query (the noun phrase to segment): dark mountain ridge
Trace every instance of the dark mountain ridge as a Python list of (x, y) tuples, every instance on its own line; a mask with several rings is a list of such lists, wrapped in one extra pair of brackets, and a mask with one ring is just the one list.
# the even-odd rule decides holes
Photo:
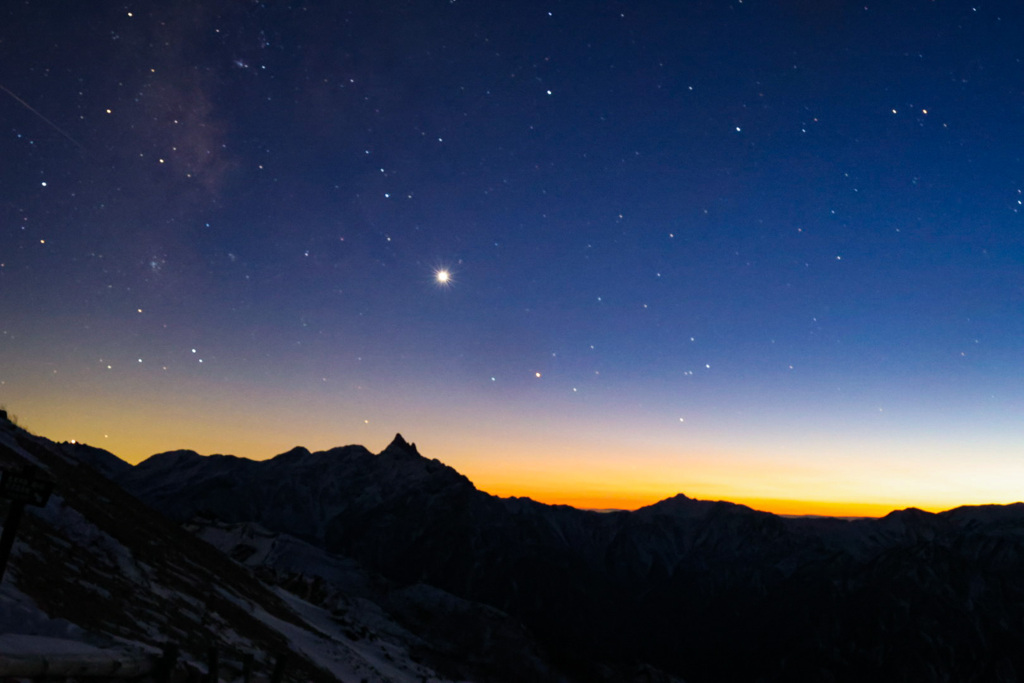
[[(49, 478), (56, 486), (45, 506), (25, 508), (0, 592), (0, 633), (55, 639), (45, 650), (59, 653), (70, 644), (85, 642), (102, 654), (126, 648), (155, 656), (168, 646), (177, 648), (181, 676), (194, 676), (211, 646), (223, 647), (223, 652), (254, 654), (254, 673), (268, 677), (277, 657), (287, 656), (289, 681), (338, 681), (325, 664), (369, 681), (421, 680), (433, 672), (410, 661), (401, 664), (408, 678), (386, 677), (380, 674), (386, 662), (381, 652), (340, 640), (330, 643), (322, 622), (308, 620), (288, 599), (231, 559), (136, 499), (100, 473), (129, 468), (116, 466), (109, 453), (77, 444), (56, 444), (17, 428), (0, 412), (0, 469)], [(22, 652), (2, 650), (0, 656), (7, 663)], [(0, 499), (0, 510), (11, 503)], [(225, 661), (224, 680), (230, 675)], [(6, 526), (11, 518), (0, 514)]]
[(907, 509), (876, 520), (791, 519), (724, 502), (697, 501), (680, 495), (634, 512), (596, 513), (519, 498), (500, 499), (477, 490), (468, 479), (438, 461), (426, 459), (400, 436), (377, 456), (356, 445), (313, 454), (300, 448), (262, 462), (178, 452), (154, 457), (115, 477), (129, 491), (180, 522), (201, 514), (231, 523), (249, 522), (303, 539), (336, 555), (350, 557), (401, 585), (429, 584), (471, 601), (490, 605), (521, 620), (578, 680), (600, 680), (645, 661), (694, 681), (799, 680), (1017, 680), (1024, 672), (1024, 505), (967, 507), (936, 514)]
[[(0, 665), (26, 656), (25, 646), (58, 656), (76, 656), (86, 648), (91, 656), (156, 660), (169, 645), (178, 649), (176, 680), (199, 680), (211, 645), (222, 653), (221, 681), (239, 680), (243, 656), (253, 655), (254, 674), (266, 678), (280, 657), (287, 658), (285, 681), (397, 683), (528, 680), (540, 683), (562, 683), (533, 637), (516, 620), (495, 609), (425, 585), (400, 586), (349, 558), (333, 556), (310, 544), (251, 525), (179, 524), (144, 504), (101, 473), (129, 472), (133, 468), (106, 451), (74, 443), (57, 444), (16, 427), (0, 410), (0, 470), (49, 479), (56, 485), (45, 506), (25, 508), (0, 593)], [(175, 463), (193, 474), (204, 459), (187, 451), (158, 456), (151, 465), (156, 471)], [(221, 457), (207, 461), (245, 467), (244, 459)], [(11, 503), (0, 497), (0, 522), (7, 523), (4, 511)], [(303, 459), (311, 454), (297, 449), (284, 457)]]

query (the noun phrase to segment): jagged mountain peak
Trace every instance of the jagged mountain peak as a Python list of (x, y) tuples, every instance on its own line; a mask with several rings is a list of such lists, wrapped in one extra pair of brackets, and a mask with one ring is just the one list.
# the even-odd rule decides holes
[[(326, 611), (260, 580), (256, 575), (127, 494), (92, 465), (106, 451), (57, 444), (14, 427), (0, 422), (0, 462), (5, 470), (37, 470), (56, 484), (46, 505), (25, 507), (0, 594), (0, 633), (47, 636), (45, 653), (59, 660), (85, 652), (80, 641), (88, 643), (88, 654), (100, 661), (141, 661), (172, 643), (177, 650), (179, 667), (171, 680), (196, 679), (210, 647), (218, 647), (226, 672), (237, 652), (251, 653), (254, 673), (269, 674), (276, 657), (286, 657), (288, 680), (326, 682), (361, 680), (383, 683), (435, 680), (440, 677), (408, 656), (409, 639), (393, 638), (385, 620), (362, 622), (350, 618), (342, 626)], [(24, 641), (6, 638), (0, 649), (4, 656), (25, 654)], [(179, 451), (157, 460), (212, 462), (217, 460)], [(153, 469), (152, 475), (174, 480), (169, 473)], [(384, 625), (379, 644), (374, 628)]]
[[(373, 624), (384, 625), (383, 612), (399, 615), (427, 636), (446, 662), (484, 661), (492, 675), (480, 679), (452, 670), (457, 680), (501, 681), (546, 680), (517, 667), (534, 636), (572, 671), (563, 681), (613, 683), (671, 679), (623, 672), (637, 658), (697, 683), (760, 680), (926, 680), (938, 671), (945, 680), (1009, 680), (1024, 667), (1018, 636), (1024, 583), (1024, 505), (965, 507), (937, 515), (910, 508), (881, 518), (855, 521), (788, 519), (727, 502), (698, 500), (680, 494), (638, 511), (605, 515), (522, 499), (498, 499), (475, 489), (465, 477), (398, 436), (379, 456), (357, 445), (312, 453), (299, 447), (265, 462), (180, 451), (161, 454), (115, 478), (142, 500), (178, 521), (205, 516), (215, 540), (230, 541), (233, 524), (243, 525), (231, 543), (230, 555), (310, 597), (329, 597), (327, 625), (340, 615), (355, 639), (354, 615), (368, 614), (364, 600), (373, 597)], [(32, 552), (16, 551), (12, 577), (43, 606), (105, 629), (98, 616), (117, 612), (177, 629), (193, 612), (201, 628), (220, 624), (187, 607), (204, 603), (218, 615), (239, 604), (264, 604), (283, 617), (286, 606), (206, 547), (194, 544), (94, 473), (81, 474), (72, 452), (0, 422), (0, 464), (41, 464), (59, 483), (49, 507), (26, 515)], [(100, 587), (107, 601), (118, 601), (127, 584), (138, 593), (151, 584), (185, 601), (151, 608), (134, 598), (108, 611), (55, 599)], [(281, 639), (244, 619), (247, 640), (272, 644)], [(70, 562), (61, 554), (72, 541), (92, 553), (88, 562)], [(60, 591), (51, 590), (71, 572), (83, 575)], [(235, 602), (223, 605), (217, 596), (232, 590)], [(201, 650), (212, 635), (205, 630), (194, 646)], [(383, 676), (372, 681), (417, 680)], [(65, 545), (47, 540), (65, 534)], [(369, 638), (353, 645), (367, 651)], [(215, 581), (219, 592), (202, 591)]]
[(314, 452), (298, 447), (268, 460), (252, 460), (230, 456), (200, 456), (189, 450), (160, 454), (116, 476), (116, 480), (135, 494), (181, 522), (201, 513), (227, 522), (258, 521), (274, 531), (288, 531), (306, 539), (324, 539), (336, 525), (332, 520), (356, 510), (372, 510), (384, 500), (432, 500), (437, 503), (476, 491), (471, 482), (453, 469), (437, 461), (421, 456), (414, 445), (397, 434), (392, 443), (377, 457), (362, 446), (354, 445)]
[(401, 455), (422, 457), (418, 451), (415, 444), (406, 441), (401, 433), (397, 433), (392, 441), (381, 453), (381, 455), (387, 454), (392, 455)]

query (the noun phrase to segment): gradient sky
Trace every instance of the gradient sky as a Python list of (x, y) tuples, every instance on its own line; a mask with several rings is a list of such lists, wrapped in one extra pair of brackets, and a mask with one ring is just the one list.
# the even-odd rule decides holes
[(356, 442), (380, 451), (397, 431), (492, 493), (593, 507), (638, 507), (679, 492), (793, 513), (876, 514), (911, 505), (929, 509), (1020, 500), (1024, 473), (1024, 9), (1019, 2), (785, 0), (607, 2), (454, 0), (90, 2), (19, 0), (0, 9), (0, 397), (25, 427), (56, 440), (79, 439), (134, 461), (177, 447), (265, 458), (300, 444), (315, 450)]

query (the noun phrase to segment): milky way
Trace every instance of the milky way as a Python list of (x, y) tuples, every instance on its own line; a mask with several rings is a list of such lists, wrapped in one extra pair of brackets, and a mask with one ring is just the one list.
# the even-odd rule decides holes
[(1023, 7), (915, 0), (890, 3), (650, 2), (207, 2), (68, 5), (28, 0), (2, 9), (0, 85), (0, 400), (29, 427), (55, 439), (81, 439), (133, 460), (176, 447), (264, 458), (299, 444), (315, 449), (356, 442), (379, 450), (398, 430), (490, 491), (602, 507), (641, 505), (678, 492), (785, 510), (940, 508), (971, 502), (1010, 502), (1024, 474), (1017, 454), (1024, 432), (1024, 242)]

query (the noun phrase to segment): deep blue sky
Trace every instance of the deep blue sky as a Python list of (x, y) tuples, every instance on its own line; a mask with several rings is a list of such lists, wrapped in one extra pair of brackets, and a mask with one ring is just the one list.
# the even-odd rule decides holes
[[(398, 430), (490, 490), (577, 501), (627, 495), (650, 501), (680, 490), (709, 497), (940, 506), (962, 502), (1004, 502), (1021, 467), (1013, 460), (1024, 436), (1024, 163), (1024, 5), (925, 0), (880, 3), (822, 2), (296, 2), (61, 3), (24, 0), (0, 10), (0, 398), (30, 426), (56, 439), (80, 438), (133, 459), (179, 446), (265, 458), (298, 442), (314, 448), (357, 442), (380, 448)], [(446, 288), (433, 281), (438, 268), (453, 274)]]

